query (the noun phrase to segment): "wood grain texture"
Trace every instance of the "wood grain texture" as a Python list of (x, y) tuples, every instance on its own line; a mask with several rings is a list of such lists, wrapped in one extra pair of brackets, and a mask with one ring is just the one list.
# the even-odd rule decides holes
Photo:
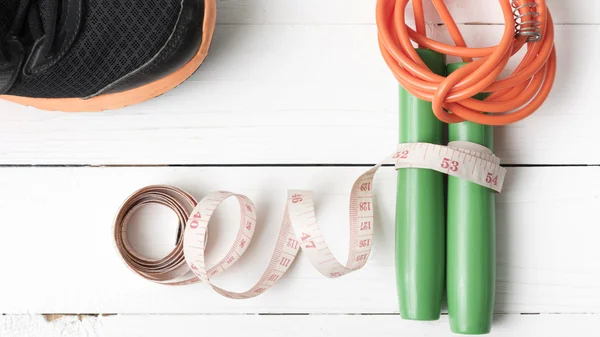
[[(235, 291), (245, 290), (259, 278), (274, 247), (283, 212), (287, 188), (311, 189), (315, 191), (317, 214), (325, 238), (336, 256), (343, 261), (347, 250), (347, 202), (351, 184), (365, 168), (248, 168), (5, 168), (0, 170), (0, 212), (3, 222), (0, 238), (0, 255), (7, 257), (2, 264), (5, 273), (0, 290), (0, 312), (5, 313), (299, 313), (397, 313), (394, 271), (395, 171), (387, 167), (376, 179), (376, 221), (373, 253), (365, 269), (336, 280), (324, 279), (302, 255), (285, 277), (268, 292), (252, 300), (236, 301), (223, 298), (201, 285), (170, 287), (153, 284), (142, 279), (128, 270), (115, 251), (112, 239), (112, 221), (122, 201), (137, 189), (150, 184), (170, 184), (184, 188), (199, 197), (217, 189), (247, 194), (257, 205), (259, 224), (257, 237), (240, 263), (215, 279), (216, 284)], [(600, 167), (576, 168), (509, 168), (506, 188), (497, 201), (498, 233), (497, 313), (591, 313), (600, 311), (600, 251), (597, 247), (598, 226), (593, 220), (600, 205)], [(233, 201), (218, 210), (210, 235), (211, 254), (207, 256), (208, 264), (215, 263), (226, 251), (237, 230), (237, 207)], [(161, 235), (151, 228), (169, 220), (168, 213), (155, 210), (146, 214), (148, 226), (141, 227), (142, 240), (149, 240), (146, 244), (159, 249), (174, 243), (175, 231), (168, 228)]]
[[(227, 25), (218, 27), (211, 56), (195, 76), (177, 89), (150, 102), (118, 111), (92, 114), (66, 114), (42, 112), (0, 101), (0, 164), (168, 164), (375, 163), (394, 149), (398, 138), (397, 84), (379, 55), (375, 27), (371, 25), (332, 26), (328, 25)], [(600, 45), (592, 43), (600, 34), (600, 26), (557, 26), (557, 46), (560, 63), (555, 87), (548, 101), (535, 115), (521, 122), (497, 130), (497, 153), (505, 164), (600, 164), (600, 151), (589, 151), (590, 145), (596, 142), (596, 122), (599, 118), (595, 104), (597, 93), (595, 60), (588, 55), (600, 54)], [(498, 40), (502, 32), (502, 26), (468, 26), (461, 26), (468, 42), (473, 45), (489, 45)], [(442, 27), (436, 27), (431, 35), (444, 41), (448, 39)], [(586, 52), (575, 52), (579, 46), (586, 46)], [(557, 125), (562, 129), (575, 132), (558, 132)]]
[[(373, 335), (383, 337), (395, 337), (399, 335), (416, 336), (457, 336), (449, 333), (449, 324), (447, 316), (443, 316), (438, 322), (419, 322), (403, 321), (399, 317), (390, 315), (342, 316), (336, 315), (286, 316), (227, 315), (123, 315), (95, 318), (86, 316), (81, 322), (75, 317), (65, 317), (50, 323), (46, 322), (41, 316), (26, 316), (10, 315), (0, 317), (0, 331), (6, 337), (27, 337), (34, 336), (57, 337), (105, 336), (118, 337), (155, 337), (164, 336), (195, 337), (199, 335), (224, 336), (272, 337), (310, 335), (316, 337)], [(489, 337), (511, 337), (516, 335), (536, 337), (593, 336), (600, 321), (599, 315), (512, 315), (495, 315), (494, 320), (494, 328)]]
[[(373, 164), (394, 150), (397, 139), (397, 84), (380, 57), (376, 39), (375, 0), (218, 0), (218, 28), (209, 58), (192, 80), (160, 98), (128, 109), (97, 114), (67, 114), (42, 112), (0, 101), (0, 253), (3, 257), (0, 287), (0, 337), (48, 336), (52, 337), (91, 336), (263, 336), (451, 336), (447, 316), (436, 322), (405, 322), (397, 316), (394, 263), (395, 172), (387, 167), (376, 179), (376, 221), (373, 253), (365, 269), (334, 281), (321, 276), (301, 254), (290, 271), (274, 288), (256, 299), (245, 301), (226, 300), (200, 285), (176, 288), (151, 284), (129, 271), (116, 253), (112, 240), (112, 220), (122, 201), (137, 189), (150, 184), (173, 184), (201, 197), (212, 190), (225, 189), (248, 195), (258, 207), (259, 227), (249, 251), (235, 267), (215, 279), (216, 284), (231, 290), (244, 290), (254, 283), (268, 262), (280, 225), (287, 189), (314, 189), (319, 220), (324, 236), (336, 257), (344, 261), (347, 247), (347, 204), (350, 185), (366, 167), (65, 167), (61, 166), (205, 164)], [(600, 167), (509, 167), (505, 190), (497, 200), (497, 302), (492, 337), (524, 336), (531, 337), (596, 336), (600, 319), (600, 276), (597, 211), (600, 205)], [(545, 106), (529, 120), (496, 130), (496, 151), (505, 164), (600, 165), (600, 152), (596, 151), (598, 76), (594, 55), (600, 54), (600, 1), (546, 0), (555, 17), (559, 66), (555, 89)], [(503, 29), (499, 6), (492, 0), (445, 0), (470, 46), (496, 45)], [(175, 238), (173, 215), (159, 207), (150, 207), (139, 213), (135, 244), (158, 256), (169, 251)], [(237, 205), (227, 202), (218, 210), (211, 226), (208, 262), (217, 262), (236, 233)], [(451, 41), (426, 0), (429, 35), (441, 41)], [(107, 317), (77, 316), (82, 313), (120, 314)], [(77, 314), (73, 316), (53, 315), (50, 323), (41, 314)]]
[[(220, 0), (218, 21), (222, 24), (365, 24), (373, 24), (375, 20), (375, 10), (376, 0), (228, 0)], [(458, 23), (504, 23), (500, 7), (495, 0), (446, 0), (445, 2)], [(597, 1), (575, 0), (568, 1), (560, 0), (546, 0), (547, 5), (551, 9), (555, 22), (561, 24), (600, 24), (600, 5)], [(431, 1), (424, 1), (427, 21), (431, 23), (442, 23), (434, 8)], [(412, 3), (408, 4), (406, 18), (412, 20)]]

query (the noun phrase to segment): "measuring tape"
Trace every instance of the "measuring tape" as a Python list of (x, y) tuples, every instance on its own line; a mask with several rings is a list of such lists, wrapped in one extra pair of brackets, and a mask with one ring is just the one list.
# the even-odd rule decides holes
[[(362, 268), (368, 261), (373, 241), (374, 177), (379, 168), (394, 161), (396, 169), (417, 168), (434, 170), (472, 182), (500, 192), (503, 186), (506, 170), (500, 166), (500, 159), (493, 155), (492, 151), (480, 145), (466, 142), (454, 142), (446, 146), (424, 143), (400, 144), (395, 153), (364, 173), (355, 181), (350, 194), (349, 216), (350, 242), (348, 258), (345, 264), (340, 263), (333, 255), (320, 232), (316, 217), (312, 191), (289, 190), (282, 226), (269, 265), (256, 284), (247, 291), (240, 293), (227, 291), (212, 284), (210, 278), (234, 265), (246, 251), (252, 240), (257, 225), (256, 208), (250, 199), (243, 195), (224, 191), (213, 192), (198, 202), (188, 193), (176, 187), (159, 185), (147, 187), (137, 191), (125, 201), (117, 215), (114, 226), (114, 236), (117, 250), (130, 269), (148, 280), (167, 285), (183, 285), (202, 281), (223, 296), (234, 299), (245, 299), (255, 297), (266, 291), (282, 278), (294, 261), (301, 247), (314, 267), (326, 277), (336, 278)], [(172, 252), (160, 259), (149, 259), (136, 252), (129, 243), (127, 236), (127, 227), (134, 212), (149, 204), (161, 204), (173, 210), (178, 217), (179, 233), (176, 246)], [(206, 246), (208, 238), (208, 226), (211, 217), (220, 204), (228, 198), (236, 198), (239, 204), (241, 213), (238, 233), (229, 251), (216, 265), (209, 268), (205, 263)]]

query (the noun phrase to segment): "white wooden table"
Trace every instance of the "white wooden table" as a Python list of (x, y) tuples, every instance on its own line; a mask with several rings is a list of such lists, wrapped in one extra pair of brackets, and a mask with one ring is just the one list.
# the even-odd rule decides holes
[[(172, 184), (186, 189), (199, 197), (219, 188), (247, 194), (259, 207), (259, 236), (241, 263), (214, 281), (232, 290), (242, 290), (254, 283), (267, 263), (279, 228), (287, 188), (315, 189), (319, 219), (335, 254), (343, 259), (346, 242), (347, 199), (350, 185), (359, 174), (393, 150), (397, 139), (397, 84), (379, 55), (374, 22), (375, 0), (219, 0), (219, 24), (210, 57), (195, 76), (179, 88), (155, 100), (119, 111), (90, 114), (48, 113), (0, 102), (0, 253), (3, 257), (0, 301), (0, 336), (238, 336), (328, 336), (346, 334), (354, 336), (450, 336), (447, 315), (438, 322), (422, 323), (402, 321), (397, 314), (394, 269), (394, 228), (395, 174), (391, 168), (377, 176), (377, 222), (374, 251), (366, 268), (336, 281), (323, 278), (301, 255), (291, 270), (272, 290), (254, 300), (234, 301), (220, 297), (202, 285), (176, 288), (151, 284), (130, 272), (116, 254), (112, 240), (112, 220), (121, 202), (136, 189), (151, 184)], [(497, 153), (508, 168), (507, 184), (497, 203), (497, 305), (492, 336), (597, 336), (600, 317), (600, 257), (598, 208), (600, 204), (600, 152), (591, 148), (597, 141), (599, 74), (595, 56), (600, 54), (600, 2), (581, 0), (546, 0), (555, 15), (559, 68), (555, 89), (544, 107), (531, 119), (497, 130)], [(495, 45), (503, 31), (499, 6), (492, 0), (447, 0), (470, 45)], [(215, 262), (235, 233), (236, 207), (229, 203), (220, 209), (211, 236), (213, 253), (207, 258)], [(156, 236), (159, 223), (173, 223), (169, 212), (155, 206), (141, 214), (150, 225), (143, 239), (159, 252), (173, 244), (174, 232)], [(65, 317), (50, 323), (40, 314), (118, 314), (104, 317)], [(445, 28), (432, 23), (429, 35), (448, 41)]]

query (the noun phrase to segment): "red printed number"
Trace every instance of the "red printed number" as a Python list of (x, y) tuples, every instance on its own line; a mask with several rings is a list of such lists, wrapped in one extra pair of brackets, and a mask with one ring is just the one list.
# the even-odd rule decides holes
[(486, 183), (496, 185), (498, 185), (498, 176), (493, 176), (493, 173), (488, 173), (486, 179)]
[(198, 228), (199, 224), (197, 220), (197, 219), (201, 219), (201, 213), (199, 212), (197, 212), (193, 217), (194, 220), (190, 223), (190, 227), (193, 229), (194, 229)]
[(458, 169), (459, 163), (456, 161), (452, 161), (448, 158), (444, 158), (441, 164), (441, 167), (444, 169), (449, 169), (449, 170), (454, 172), (458, 171)]
[(401, 152), (397, 152), (394, 156), (393, 159), (407, 159), (409, 154), (409, 150), (405, 150)]
[(292, 197), (292, 202), (295, 204), (303, 201), (302, 196), (301, 194), (294, 194)]
[(278, 280), (280, 276), (275, 274), (271, 274), (268, 280), (269, 281), (274, 282)]
[(358, 255), (356, 258), (357, 263), (359, 261), (361, 261), (366, 260), (367, 256), (367, 253), (363, 253), (365, 254)]
[(246, 229), (249, 230), (253, 229), (252, 228), (252, 222), (249, 220), (248, 220), (246, 225)]
[(371, 228), (371, 221), (363, 221), (365, 222), (361, 222), (360, 229), (361, 230), (370, 230)]
[(288, 267), (291, 261), (289, 258), (283, 257), (280, 262), (280, 266), (281, 265), (285, 267)]
[(371, 202), (361, 202), (359, 205), (360, 212), (361, 211), (370, 211), (371, 209)]
[(305, 248), (316, 248), (316, 246), (314, 242), (315, 241), (310, 241), (310, 242), (305, 244)]
[(298, 247), (299, 242), (296, 240), (290, 238), (289, 240), (288, 238), (288, 241), (287, 246), (294, 249), (297, 249)]
[(250, 205), (246, 205), (246, 208), (248, 212), (252, 212), (252, 207)]
[(370, 191), (371, 189), (371, 183), (363, 183), (360, 188), (361, 191)]
[[(309, 234), (303, 233), (302, 233), (302, 238), (301, 236), (302, 242), (305, 242), (312, 237)], [(316, 247), (314, 241), (311, 241), (305, 244), (305, 248), (314, 248)]]
[(368, 247), (370, 244), (370, 239), (366, 239), (364, 240), (360, 240), (359, 243), (359, 247), (361, 248)]

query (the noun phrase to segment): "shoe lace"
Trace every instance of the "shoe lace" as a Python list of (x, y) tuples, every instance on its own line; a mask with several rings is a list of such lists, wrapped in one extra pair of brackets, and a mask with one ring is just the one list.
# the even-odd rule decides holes
[(21, 0), (8, 36), (4, 37), (0, 36), (0, 63), (9, 61), (9, 55), (4, 48), (3, 39), (15, 38), (19, 39), (23, 37), (24, 28), (27, 25), (30, 35), (33, 41), (37, 41), (41, 37), (45, 36), (41, 46), (41, 51), (43, 56), (48, 57), (52, 48), (56, 33), (58, 17), (59, 0)]

